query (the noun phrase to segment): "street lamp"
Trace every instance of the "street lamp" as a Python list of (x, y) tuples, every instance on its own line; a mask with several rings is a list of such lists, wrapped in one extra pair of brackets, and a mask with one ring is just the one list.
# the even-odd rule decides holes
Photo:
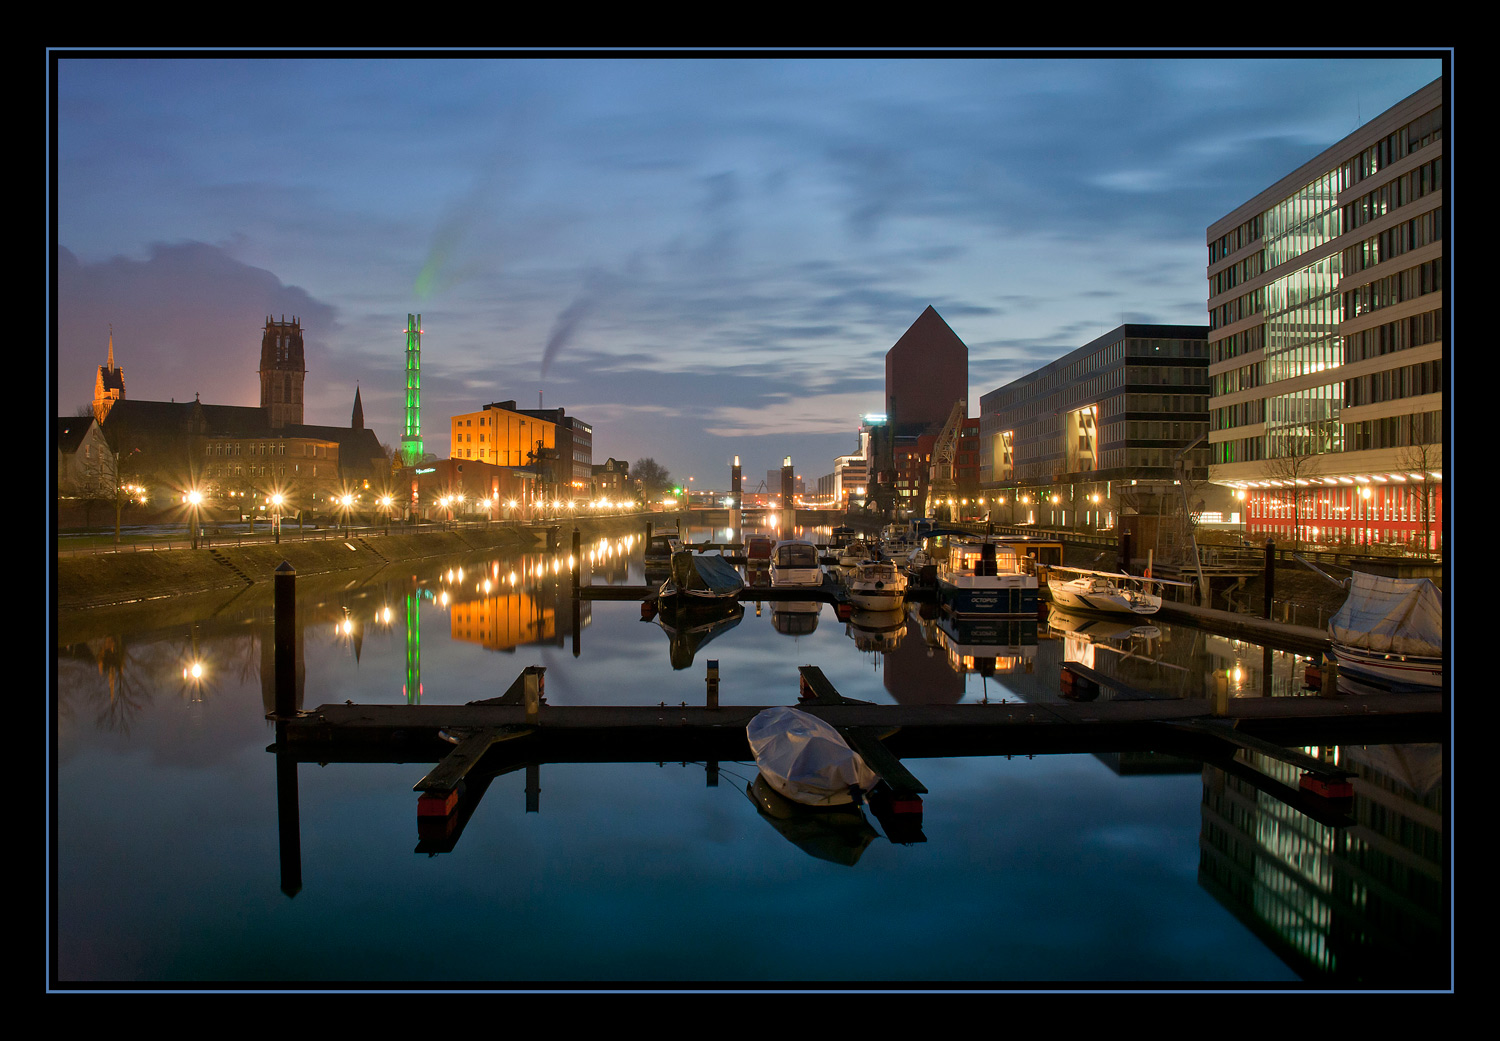
[(199, 508), (203, 498), (200, 491), (193, 489), (187, 495), (186, 500), (190, 508), (190, 514), (191, 548), (195, 550), (199, 547)]
[(272, 523), (275, 543), (279, 544), (280, 539), (281, 517), (281, 508), (284, 501), (284, 497), (280, 492), (271, 494), (269, 501), (273, 507), (273, 516)]
[(389, 531), (392, 502), (392, 497), (387, 495), (380, 498), (379, 502), (385, 514), (385, 534), (389, 536)]
[(341, 509), (344, 519), (345, 533), (346, 539), (350, 534), (350, 513), (352, 509), (353, 496), (347, 493), (340, 498)]

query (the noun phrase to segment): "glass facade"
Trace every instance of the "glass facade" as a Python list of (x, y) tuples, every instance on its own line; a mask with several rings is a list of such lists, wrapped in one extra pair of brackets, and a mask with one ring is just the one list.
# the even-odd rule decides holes
[[(1373, 487), (1376, 481), (1403, 482), (1414, 472), (1437, 485), (1433, 511), (1440, 516), (1445, 266), (1443, 252), (1443, 85), (1439, 80), (1413, 95), (1208, 230), (1210, 480), (1246, 491), (1248, 533), (1286, 530), (1333, 543), (1404, 539), (1432, 544), (1426, 533), (1361, 523), (1363, 501), (1346, 501), (1340, 481)], [(1308, 504), (1326, 524), (1305, 524), (1301, 495), (1292, 494), (1294, 517), (1287, 522), (1288, 489), (1314, 488), (1329, 494)], [(1376, 506), (1384, 516), (1403, 513), (1402, 506)]]

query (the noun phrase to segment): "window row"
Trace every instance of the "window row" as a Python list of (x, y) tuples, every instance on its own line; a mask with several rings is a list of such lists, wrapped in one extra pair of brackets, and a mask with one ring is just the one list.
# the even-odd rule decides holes
[(1343, 225), (1351, 230), (1442, 188), (1443, 157), (1438, 157), (1343, 206)]
[(1209, 263), (1212, 264), (1244, 248), (1261, 237), (1262, 215), (1257, 215), (1209, 244)]
[(1361, 271), (1410, 251), (1441, 240), (1443, 235), (1443, 208), (1439, 208), (1403, 222), (1344, 250), (1344, 270), (1350, 274)]
[(1443, 109), (1438, 107), (1424, 114), (1370, 147), (1344, 165), (1344, 177), (1347, 186), (1352, 186), (1384, 169), (1397, 160), (1443, 138)]
[(1377, 357), (1400, 350), (1440, 341), (1444, 338), (1443, 309), (1439, 309), (1367, 329), (1345, 337), (1345, 359), (1350, 362)]
[(1443, 440), (1442, 411), (1392, 417), (1346, 424), (1345, 439), (1348, 450), (1363, 450), (1441, 444)]
[(1344, 297), (1344, 315), (1351, 316), (1368, 313), (1408, 300), (1443, 290), (1443, 265), (1440, 259), (1427, 262), (1345, 292)]
[(1427, 394), (1444, 392), (1445, 386), (1445, 367), (1442, 361), (1432, 361), (1371, 374), (1344, 381), (1344, 405), (1349, 407), (1402, 399)]
[(1264, 326), (1254, 326), (1218, 340), (1209, 343), (1210, 364), (1262, 350)]

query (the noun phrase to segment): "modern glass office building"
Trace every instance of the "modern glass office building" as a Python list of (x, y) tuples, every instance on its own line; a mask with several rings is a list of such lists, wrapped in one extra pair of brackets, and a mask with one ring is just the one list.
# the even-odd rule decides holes
[(1208, 352), (1206, 327), (1124, 324), (1040, 369), (980, 397), (978, 483), (988, 501), (988, 515), (998, 522), (1056, 527), (1115, 529), (1120, 513), (1139, 513), (1155, 505), (1155, 497), (1171, 493), (1178, 480), (1207, 485)]
[(1233, 488), (1243, 509), (1247, 533), (1304, 543), (1339, 545), (1395, 544), (1414, 549), (1441, 550), (1445, 366), (1444, 145), (1445, 83), (1438, 79), (1207, 227), (1210, 481)]

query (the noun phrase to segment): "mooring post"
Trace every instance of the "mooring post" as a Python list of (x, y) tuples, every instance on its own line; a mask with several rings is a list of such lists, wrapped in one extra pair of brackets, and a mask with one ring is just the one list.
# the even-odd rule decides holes
[(710, 659), (707, 663), (706, 685), (707, 691), (707, 707), (713, 709), (719, 708), (719, 659)]
[(1271, 618), (1272, 605), (1274, 596), (1275, 562), (1275, 545), (1273, 539), (1268, 536), (1265, 546), (1263, 605), (1263, 618), (1267, 620)]
[(525, 719), (528, 724), (535, 724), (539, 722), (539, 710), (544, 694), (544, 677), (545, 667), (537, 666), (527, 666), (523, 673), (524, 679), (522, 695), (525, 713)]
[(283, 560), (274, 573), (274, 696), (275, 712), (278, 717), (289, 718), (296, 713), (296, 646), (295, 601), (296, 573), (289, 561)]
[(1339, 692), (1337, 680), (1338, 676), (1338, 667), (1337, 660), (1332, 654), (1324, 653), (1320, 671), (1321, 687), (1320, 694), (1324, 697), (1330, 697), (1337, 696)]

